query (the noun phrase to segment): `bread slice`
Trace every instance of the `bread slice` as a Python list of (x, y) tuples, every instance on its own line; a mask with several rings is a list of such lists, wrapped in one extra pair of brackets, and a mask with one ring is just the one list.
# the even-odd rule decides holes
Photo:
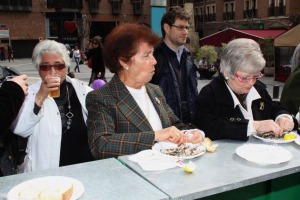
[(29, 200), (70, 200), (73, 194), (73, 184), (67, 183), (57, 183), (54, 185), (49, 185), (39, 186), (37, 185), (31, 186), (27, 188), (19, 193), (19, 197), (20, 199)]

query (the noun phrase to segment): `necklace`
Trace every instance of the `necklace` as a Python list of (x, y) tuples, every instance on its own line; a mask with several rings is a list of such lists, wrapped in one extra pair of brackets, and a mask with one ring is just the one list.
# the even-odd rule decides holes
[(74, 115), (71, 111), (71, 106), (69, 92), (68, 86), (66, 84), (66, 91), (68, 103), (68, 110), (69, 110), (67, 114), (66, 115), (67, 119), (68, 117), (67, 122), (67, 127), (64, 133), (68, 130), (69, 130), (72, 122), (72, 117), (73, 119)]

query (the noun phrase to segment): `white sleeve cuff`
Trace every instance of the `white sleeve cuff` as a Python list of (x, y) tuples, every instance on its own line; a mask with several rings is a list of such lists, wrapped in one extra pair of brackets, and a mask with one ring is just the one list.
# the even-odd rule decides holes
[(253, 125), (253, 120), (249, 120), (248, 126), (247, 129), (247, 136), (250, 136), (256, 133), (256, 130)]

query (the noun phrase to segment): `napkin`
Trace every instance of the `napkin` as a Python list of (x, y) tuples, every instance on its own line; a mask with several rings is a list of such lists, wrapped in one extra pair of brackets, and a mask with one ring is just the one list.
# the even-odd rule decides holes
[(164, 157), (156, 153), (152, 150), (143, 150), (143, 151), (128, 157), (128, 160), (138, 163), (141, 168), (146, 171), (156, 171), (174, 168), (178, 166), (182, 166), (182, 161), (181, 159), (177, 159)]

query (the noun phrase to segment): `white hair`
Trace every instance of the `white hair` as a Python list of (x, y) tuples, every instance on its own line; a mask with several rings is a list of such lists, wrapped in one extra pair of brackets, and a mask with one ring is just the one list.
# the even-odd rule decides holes
[(60, 54), (66, 66), (66, 68), (70, 67), (71, 63), (71, 61), (65, 45), (61, 43), (57, 42), (53, 40), (44, 40), (40, 42), (35, 46), (35, 47), (32, 54), (32, 61), (35, 67), (38, 69), (41, 62), (41, 58), (43, 54), (47, 53), (51, 53), (55, 54), (56, 53)]
[(227, 73), (227, 75), (233, 77), (234, 75), (238, 70), (250, 73), (256, 73), (261, 71), (264, 67), (266, 63), (258, 43), (251, 39), (241, 38), (237, 39), (235, 39), (229, 42), (224, 49), (221, 55), (220, 70), (222, 74)]

